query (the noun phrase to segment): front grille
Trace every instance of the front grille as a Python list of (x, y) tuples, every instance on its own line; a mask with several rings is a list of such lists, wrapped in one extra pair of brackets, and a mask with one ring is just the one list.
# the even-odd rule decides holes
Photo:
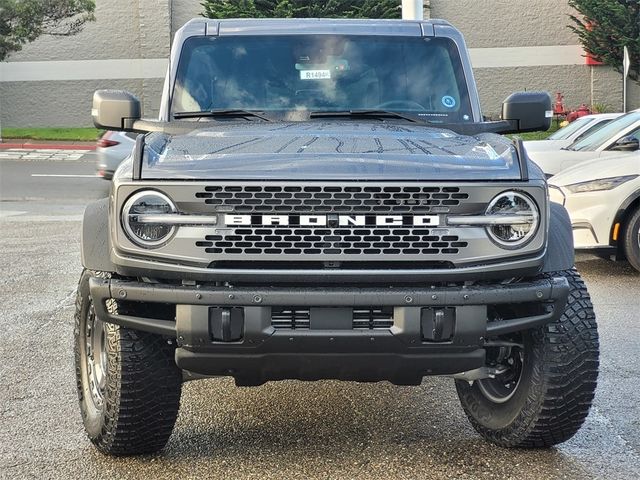
[[(388, 329), (393, 326), (393, 307), (372, 307), (368, 308), (364, 307), (358, 307), (353, 309), (352, 329), (365, 330)], [(310, 329), (310, 308), (282, 307), (273, 307), (271, 313), (271, 323), (274, 328), (280, 330), (289, 330)]]
[(353, 329), (387, 329), (393, 326), (393, 307), (383, 308), (357, 308), (353, 310)]
[[(274, 183), (260, 184), (248, 182), (245, 186), (236, 183), (204, 185), (193, 190), (191, 200), (198, 204), (197, 211), (203, 213), (217, 213), (222, 222), (193, 240), (193, 245), (213, 262), (300, 261), (344, 262), (348, 261), (373, 262), (404, 262), (413, 261), (446, 263), (465, 255), (464, 249), (469, 249), (471, 238), (465, 238), (462, 229), (415, 223), (415, 216), (438, 216), (442, 222), (447, 214), (479, 214), (487, 207), (484, 199), (480, 200), (471, 187), (412, 183), (400, 184), (345, 183), (309, 184)], [(262, 221), (264, 215), (288, 216), (288, 224), (268, 224)], [(375, 219), (387, 216), (402, 217), (402, 224), (379, 225)], [(319, 225), (300, 224), (305, 215), (324, 217), (326, 221)], [(226, 216), (243, 216), (242, 224), (225, 224)], [(341, 215), (359, 219), (340, 224)]]
[(273, 307), (271, 313), (271, 320), (272, 326), (276, 329), (309, 329), (310, 323), (310, 309), (282, 308)]
[(447, 212), (448, 208), (458, 206), (460, 202), (469, 198), (468, 193), (462, 192), (459, 187), (413, 186), (251, 186), (208, 186), (194, 194), (197, 199), (203, 199), (206, 204), (214, 206), (218, 211), (233, 211), (239, 213), (267, 213), (271, 212), (310, 213), (392, 213), (417, 214), (435, 212)]
[(203, 241), (197, 241), (196, 245), (211, 254), (295, 255), (423, 255), (456, 254), (462, 249), (468, 246), (468, 243), (453, 235), (442, 235), (433, 229), (417, 228), (390, 228), (370, 227), (334, 228), (320, 227), (312, 228), (247, 226), (240, 228), (231, 228), (227, 235), (207, 235)]

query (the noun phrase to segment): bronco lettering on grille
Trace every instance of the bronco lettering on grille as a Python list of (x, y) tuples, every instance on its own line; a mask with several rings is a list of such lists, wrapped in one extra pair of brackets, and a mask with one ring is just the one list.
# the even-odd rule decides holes
[(437, 227), (440, 223), (440, 217), (436, 215), (424, 215), (420, 216), (406, 215), (304, 215), (239, 215), (226, 214), (223, 219), (226, 226), (258, 225), (269, 226), (333, 226), (337, 227), (374, 225), (379, 226), (430, 226)]

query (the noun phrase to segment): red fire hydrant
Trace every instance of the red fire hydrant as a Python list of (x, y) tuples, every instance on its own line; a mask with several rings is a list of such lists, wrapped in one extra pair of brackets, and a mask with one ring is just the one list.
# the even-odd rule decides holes
[(572, 122), (577, 119), (584, 116), (589, 115), (592, 113), (590, 109), (586, 104), (582, 104), (577, 110), (572, 111), (568, 113), (566, 118), (568, 122)]
[(557, 92), (556, 94), (556, 98), (553, 111), (554, 111), (554, 115), (558, 116), (562, 116), (566, 114), (566, 112), (564, 104), (564, 97), (561, 92)]

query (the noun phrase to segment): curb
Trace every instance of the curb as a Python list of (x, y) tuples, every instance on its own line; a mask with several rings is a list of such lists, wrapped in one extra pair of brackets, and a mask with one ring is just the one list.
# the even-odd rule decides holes
[(19, 149), (42, 150), (84, 150), (91, 151), (96, 149), (96, 145), (76, 144), (57, 144), (35, 143), (0, 143), (0, 149)]

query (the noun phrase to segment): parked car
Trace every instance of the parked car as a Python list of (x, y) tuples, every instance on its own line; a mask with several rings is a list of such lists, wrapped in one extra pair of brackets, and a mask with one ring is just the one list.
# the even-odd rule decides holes
[(581, 117), (555, 132), (546, 139), (542, 140), (534, 140), (524, 142), (526, 148), (529, 153), (533, 151), (547, 151), (556, 150), (570, 146), (573, 143), (589, 135), (610, 122), (624, 114), (621, 113), (609, 113), (605, 114), (600, 114), (588, 115)]
[(589, 135), (575, 142), (566, 148), (555, 151), (528, 151), (529, 157), (540, 166), (547, 176), (552, 176), (568, 168), (581, 163), (598, 158), (611, 156), (618, 157), (637, 151), (640, 147), (640, 108), (616, 119)]
[(609, 256), (626, 257), (632, 266), (640, 271), (640, 151), (633, 154), (611, 158), (600, 158), (572, 167), (553, 177), (549, 181), (551, 200), (564, 205), (568, 211), (571, 219), (575, 248), (581, 250), (591, 250), (599, 254)]
[(106, 131), (97, 142), (97, 175), (107, 180), (111, 180), (116, 169), (124, 159), (132, 153), (136, 138), (138, 134), (133, 132)]

